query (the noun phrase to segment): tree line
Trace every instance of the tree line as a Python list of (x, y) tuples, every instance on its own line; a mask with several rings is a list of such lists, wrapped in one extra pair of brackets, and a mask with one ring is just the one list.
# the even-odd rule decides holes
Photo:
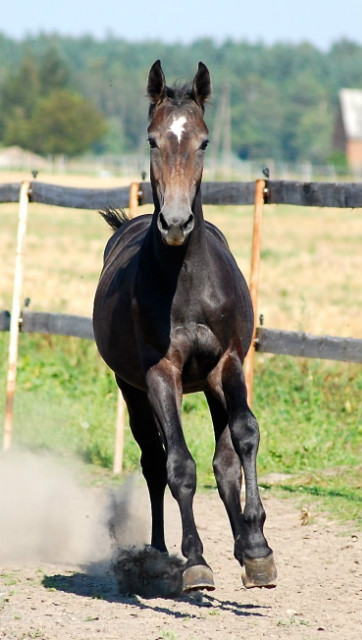
[(360, 88), (361, 45), (347, 40), (337, 41), (325, 52), (307, 43), (269, 45), (228, 40), (219, 44), (210, 39), (198, 40), (189, 45), (164, 43), (151, 41), (132, 43), (110, 36), (102, 42), (91, 37), (70, 38), (57, 35), (40, 34), (18, 42), (0, 34), (0, 56), (3, 62), (0, 72), (0, 146), (16, 144), (44, 155), (76, 155), (90, 149), (97, 154), (121, 154), (145, 149), (147, 113), (145, 90), (148, 71), (154, 60), (161, 58), (168, 81), (183, 81), (192, 78), (199, 60), (206, 63), (212, 75), (214, 96), (206, 115), (212, 142), (213, 132), (221, 145), (224, 137), (230, 136), (232, 153), (245, 160), (272, 158), (276, 160), (326, 162), (333, 160), (333, 130), (337, 109), (339, 88)]

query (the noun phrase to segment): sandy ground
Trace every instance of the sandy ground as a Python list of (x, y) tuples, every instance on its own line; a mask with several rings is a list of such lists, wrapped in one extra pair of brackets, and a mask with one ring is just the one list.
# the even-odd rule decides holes
[[(195, 504), (196, 521), (205, 546), (205, 557), (214, 570), (215, 592), (171, 598), (126, 596), (119, 595), (115, 578), (109, 566), (110, 550), (106, 524), (112, 503), (103, 489), (80, 487), (67, 471), (48, 461), (39, 463), (35, 458), (26, 458), (21, 471), (15, 465), (2, 462), (0, 474), (0, 508), (3, 518), (0, 540), (0, 638), (23, 640), (38, 638), (49, 640), (137, 639), (202, 640), (256, 638), (292, 638), (296, 640), (332, 639), (353, 640), (361, 637), (361, 537), (359, 531), (328, 522), (324, 516), (316, 514), (305, 527), (301, 524), (301, 503), (264, 494), (263, 500), (267, 513), (266, 532), (269, 544), (273, 547), (279, 575), (278, 587), (273, 590), (244, 590), (240, 580), (240, 569), (233, 557), (231, 535), (223, 507), (216, 493), (198, 494)], [(147, 493), (137, 481), (125, 484), (118, 494), (120, 521), (119, 537), (125, 544), (147, 542), (149, 524)], [(167, 496), (167, 540), (170, 552), (179, 553), (180, 539), (180, 521), (177, 507), (172, 498)]]

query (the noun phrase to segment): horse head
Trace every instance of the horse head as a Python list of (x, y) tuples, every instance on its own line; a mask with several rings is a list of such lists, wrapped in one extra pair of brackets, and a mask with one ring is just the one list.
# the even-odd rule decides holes
[(157, 225), (163, 241), (170, 246), (179, 246), (184, 244), (195, 226), (195, 199), (199, 191), (203, 169), (204, 155), (208, 142), (208, 130), (204, 120), (204, 106), (211, 93), (211, 83), (208, 68), (200, 61), (197, 72), (190, 86), (178, 86), (168, 87), (159, 61), (155, 61), (149, 72), (147, 91), (150, 102), (150, 123), (148, 129), (148, 139), (151, 153), (150, 172), (157, 219)]

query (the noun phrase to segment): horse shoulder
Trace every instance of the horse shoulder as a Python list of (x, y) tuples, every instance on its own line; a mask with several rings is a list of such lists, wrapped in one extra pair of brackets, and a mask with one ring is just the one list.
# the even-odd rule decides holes
[(218, 273), (220, 277), (216, 279), (227, 280), (230, 286), (233, 281), (235, 285), (238, 281), (242, 287), (247, 286), (243, 275), (240, 270), (235, 258), (232, 253), (225, 237), (221, 231), (215, 226), (210, 223), (206, 223), (208, 241), (210, 266), (216, 278)]
[(213, 224), (208, 221), (205, 221), (205, 226), (207, 233), (219, 241), (219, 243), (226, 247), (229, 251), (229, 246), (226, 238), (219, 228), (217, 227)]

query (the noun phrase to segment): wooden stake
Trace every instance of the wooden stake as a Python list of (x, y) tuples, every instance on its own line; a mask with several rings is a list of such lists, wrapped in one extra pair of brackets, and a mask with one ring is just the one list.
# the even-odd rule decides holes
[(262, 220), (264, 200), (265, 180), (257, 180), (255, 186), (254, 213), (251, 263), (250, 284), (250, 292), (254, 315), (254, 326), (252, 342), (250, 348), (244, 361), (244, 372), (247, 389), (248, 401), (249, 406), (252, 407), (253, 393), (254, 363), (255, 349), (255, 340), (257, 320), (259, 284), (260, 267)]
[(5, 422), (4, 427), (3, 446), (4, 452), (10, 449), (12, 440), (14, 399), (15, 391), (17, 367), (19, 334), (20, 326), (22, 285), (23, 281), (23, 261), (24, 255), (27, 220), (30, 182), (25, 181), (21, 183), (19, 198), (19, 206), (18, 229), (13, 296), (11, 317), (8, 367), (6, 393)]
[(117, 405), (116, 427), (115, 444), (115, 449), (113, 467), (113, 473), (118, 475), (122, 474), (123, 466), (124, 437), (125, 423), (125, 419), (126, 405), (122, 394), (120, 390), (118, 390)]
[(132, 218), (136, 216), (138, 211), (139, 201), (140, 182), (132, 182), (130, 186), (129, 199), (129, 214), (130, 218)]

